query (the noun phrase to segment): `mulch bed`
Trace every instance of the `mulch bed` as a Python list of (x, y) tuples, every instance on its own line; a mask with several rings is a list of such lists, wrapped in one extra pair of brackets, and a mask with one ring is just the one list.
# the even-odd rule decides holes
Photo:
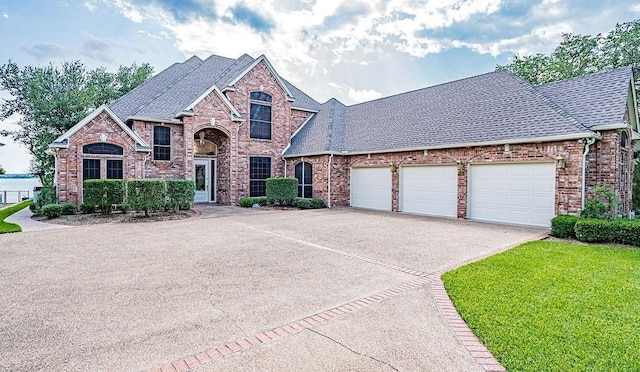
[(170, 211), (158, 211), (151, 213), (149, 217), (145, 217), (144, 212), (129, 212), (123, 213), (119, 212), (115, 212), (109, 215), (104, 215), (99, 213), (91, 214), (86, 214), (64, 215), (57, 218), (51, 219), (41, 216), (32, 216), (33, 219), (42, 222), (74, 226), (95, 224), (112, 223), (136, 223), (153, 222), (173, 220), (180, 220), (196, 216), (197, 212), (190, 210), (182, 210), (177, 213)]

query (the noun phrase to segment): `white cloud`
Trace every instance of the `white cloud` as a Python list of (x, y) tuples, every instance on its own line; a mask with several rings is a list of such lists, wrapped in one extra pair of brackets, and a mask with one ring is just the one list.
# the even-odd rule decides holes
[[(476, 53), (497, 57), (508, 51), (523, 54), (548, 53), (559, 41), (563, 32), (582, 32), (603, 23), (603, 13), (588, 5), (558, 0), (545, 0), (524, 10), (523, 14), (506, 16), (500, 12), (515, 4), (504, 0), (382, 0), (357, 1), (325, 0), (299, 2), (287, 0), (264, 0), (257, 6), (255, 2), (240, 0), (218, 0), (213, 3), (212, 15), (204, 15), (196, 10), (186, 16), (187, 8), (161, 8), (163, 1), (103, 0), (86, 0), (92, 4), (97, 1), (109, 4), (126, 18), (141, 25), (139, 33), (154, 38), (162, 37), (174, 41), (176, 48), (186, 56), (195, 55), (206, 57), (212, 53), (235, 58), (246, 52), (255, 57), (265, 53), (281, 74), (294, 84), (312, 86), (312, 95), (321, 100), (334, 96), (346, 103), (393, 92), (394, 87), (379, 88), (379, 83), (367, 76), (366, 69), (375, 69), (375, 62), (388, 61), (410, 65), (409, 59), (427, 60), (429, 56), (455, 48), (467, 48)], [(239, 4), (263, 17), (272, 27), (266, 32), (257, 32), (249, 22), (243, 23), (233, 11)], [(359, 90), (345, 86), (333, 87), (328, 85), (327, 78), (337, 79), (336, 75), (348, 79), (350, 86), (367, 88)], [(161, 26), (163, 31), (144, 32), (146, 21)], [(618, 5), (617, 10), (640, 11), (640, 4)], [(593, 13), (592, 18), (584, 17), (585, 12)], [(604, 10), (609, 5), (599, 5)], [(581, 12), (575, 11), (579, 4)]]
[(634, 4), (629, 7), (629, 9), (630, 11), (636, 13), (640, 13), (640, 4)]
[(348, 97), (356, 103), (368, 101), (379, 98), (380, 98), (384, 95), (379, 92), (372, 89), (368, 89), (358, 90), (351, 88), (349, 88)]
[(2, 14), (2, 18), (5, 19), (9, 19), (10, 17), (8, 13), (4, 12)]

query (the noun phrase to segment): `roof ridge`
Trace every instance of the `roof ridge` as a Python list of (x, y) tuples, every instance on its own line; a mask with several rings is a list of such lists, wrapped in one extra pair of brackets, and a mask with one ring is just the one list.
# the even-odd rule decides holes
[(532, 93), (538, 98), (552, 109), (558, 113), (562, 116), (566, 118), (578, 129), (593, 133), (593, 131), (584, 124), (582, 123), (573, 116), (563, 109), (554, 101), (546, 95), (541, 92), (534, 86), (530, 83), (525, 80), (521, 77), (510, 71), (506, 70), (502, 70), (526, 89)]
[(216, 84), (224, 78), (226, 78), (226, 76), (239, 62), (240, 64), (240, 60), (246, 56), (246, 57), (251, 58), (251, 63), (256, 60), (252, 57), (246, 53), (245, 53), (233, 61), (235, 61), (229, 65), (219, 76), (216, 80)]
[(185, 61), (179, 64), (183, 64), (194, 58), (194, 57), (200, 61), (200, 63), (195, 64), (192, 68), (178, 79), (171, 84), (166, 85), (153, 96), (149, 101), (145, 103), (143, 107), (141, 107), (136, 110), (136, 114), (144, 107), (148, 107), (162, 96), (169, 90), (175, 86), (180, 82), (193, 73), (193, 71), (200, 67), (204, 62), (203, 60), (194, 55), (194, 56)]
[(430, 86), (415, 89), (386, 96), (381, 97), (367, 101), (357, 103), (350, 105), (344, 105), (347, 107), (353, 107), (374, 102), (404, 95), (437, 88), (440, 87), (451, 85), (455, 83), (459, 83), (464, 81), (478, 78), (486, 75), (497, 74), (501, 73), (502, 70), (498, 71), (492, 71), (477, 75), (470, 76), (451, 81), (441, 83)]
[(629, 70), (633, 69), (633, 65), (628, 65), (626, 66), (622, 66), (602, 71), (599, 71), (587, 74), (566, 79), (558, 80), (542, 84), (537, 85), (534, 87), (544, 87), (557, 84), (570, 82), (571, 81), (583, 79), (595, 76), (600, 75), (611, 73), (615, 71), (628, 69)]

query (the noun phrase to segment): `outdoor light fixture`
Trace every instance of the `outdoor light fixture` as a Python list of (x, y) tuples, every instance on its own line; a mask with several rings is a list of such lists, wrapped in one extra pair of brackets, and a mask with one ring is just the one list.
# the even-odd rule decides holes
[(566, 164), (566, 162), (563, 156), (562, 155), (558, 155), (555, 159), (556, 163), (556, 168), (559, 169), (564, 169)]
[(461, 160), (457, 160), (456, 163), (457, 164), (457, 168), (458, 170), (462, 170), (464, 169), (464, 165)]
[(201, 131), (199, 134), (199, 143), (201, 147), (204, 146), (205, 140), (205, 135), (204, 131)]
[(396, 172), (397, 169), (395, 164), (391, 163), (389, 165), (391, 172)]

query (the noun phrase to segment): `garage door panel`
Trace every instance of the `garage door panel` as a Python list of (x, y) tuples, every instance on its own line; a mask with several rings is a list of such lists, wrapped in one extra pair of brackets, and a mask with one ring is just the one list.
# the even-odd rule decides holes
[(400, 210), (404, 212), (438, 216), (457, 217), (457, 168), (454, 166), (417, 166), (415, 167), (402, 167), (400, 171), (400, 187), (401, 201)]
[(548, 227), (555, 211), (555, 165), (551, 163), (517, 163), (513, 164), (474, 164), (469, 167), (468, 206), (468, 218), (497, 222), (542, 226)]
[(391, 211), (391, 173), (388, 167), (382, 168), (355, 168), (351, 169), (350, 177), (351, 187), (350, 191), (351, 205), (353, 207)]

